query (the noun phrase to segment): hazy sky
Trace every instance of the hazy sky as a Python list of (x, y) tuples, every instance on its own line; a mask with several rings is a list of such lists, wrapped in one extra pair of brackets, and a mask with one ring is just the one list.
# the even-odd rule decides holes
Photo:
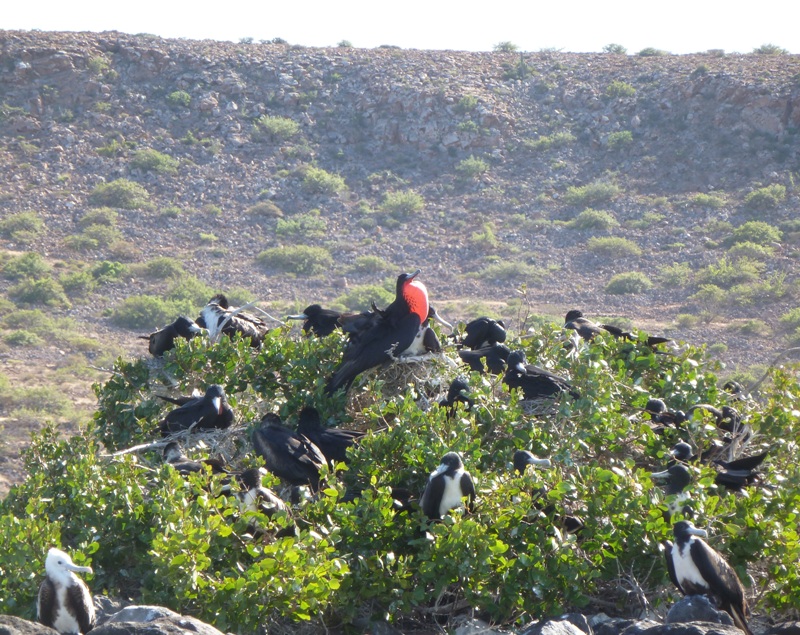
[(237, 41), (248, 36), (257, 41), (280, 37), (292, 44), (311, 46), (333, 46), (345, 39), (357, 47), (395, 45), (405, 48), (489, 51), (499, 42), (511, 42), (524, 51), (551, 49), (576, 52), (601, 50), (604, 45), (615, 43), (626, 47), (631, 54), (649, 46), (675, 53), (691, 53), (715, 49), (746, 53), (767, 42), (800, 54), (800, 0), (764, 0), (746, 3), (735, 0), (671, 0), (656, 2), (645, 0), (495, 0), (481, 3), (470, 0), (278, 0), (234, 0), (227, 2), (205, 2), (194, 0), (8, 0), (0, 12), (0, 29), (26, 29), (84, 31), (118, 30), (130, 33), (148, 33), (161, 36)]

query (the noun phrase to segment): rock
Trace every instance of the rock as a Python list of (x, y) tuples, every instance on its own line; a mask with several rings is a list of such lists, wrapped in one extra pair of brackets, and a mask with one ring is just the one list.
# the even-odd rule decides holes
[(584, 631), (572, 622), (566, 619), (559, 620), (550, 620), (543, 622), (537, 622), (525, 628), (520, 633), (520, 635), (584, 635)]
[(493, 627), (481, 620), (468, 618), (462, 619), (456, 618), (452, 627), (447, 630), (455, 635), (499, 635), (509, 633), (507, 631)]
[(58, 635), (58, 632), (51, 628), (38, 623), (25, 620), (14, 616), (0, 615), (0, 635)]
[(764, 635), (800, 635), (800, 621), (790, 621), (788, 622), (783, 622), (772, 626), (766, 631)]
[[(108, 622), (91, 630), (96, 635), (185, 635), (189, 632), (201, 635), (223, 635), (219, 630), (195, 618), (176, 615), (175, 617), (160, 617), (152, 621), (144, 622)], [(143, 607), (152, 609), (153, 607)]]
[(742, 635), (742, 631), (734, 626), (700, 621), (695, 622), (668, 624), (657, 624), (650, 622), (638, 622), (627, 629), (623, 631), (624, 635)]
[(561, 616), (561, 620), (564, 620), (568, 621), (577, 627), (587, 635), (595, 635), (589, 619), (584, 615), (580, 613), (569, 613)]
[(668, 612), (665, 621), (668, 624), (694, 622), (705, 622), (730, 625), (733, 625), (733, 621), (730, 615), (723, 611), (719, 611), (709, 600), (706, 596), (700, 595), (690, 595), (683, 598), (672, 606)]
[(162, 618), (180, 619), (181, 615), (169, 609), (164, 607), (144, 605), (132, 605), (125, 608), (110, 616), (105, 623), (125, 622), (146, 623)]

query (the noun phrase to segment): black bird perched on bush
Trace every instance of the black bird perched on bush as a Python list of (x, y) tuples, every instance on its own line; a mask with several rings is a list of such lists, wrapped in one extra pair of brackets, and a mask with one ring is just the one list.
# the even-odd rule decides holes
[[(715, 478), (715, 483), (731, 491), (741, 491), (745, 486), (754, 484), (759, 474), (757, 470), (768, 455), (769, 450), (759, 454), (728, 461), (712, 458), (711, 463), (719, 468)], [(711, 451), (704, 451), (699, 457), (694, 454), (692, 448), (688, 443), (682, 441), (673, 446), (670, 452), (676, 461), (687, 462), (693, 462), (698, 460), (702, 463), (708, 462), (710, 454), (715, 457), (726, 450), (716, 447)]]
[(497, 320), (487, 317), (481, 317), (473, 320), (466, 324), (463, 338), (461, 343), (462, 347), (474, 350), (483, 348), (492, 344), (505, 342), (506, 338), (506, 330), (503, 321)]
[[(575, 309), (566, 312), (564, 328), (575, 330), (584, 340), (591, 341), (599, 332), (606, 331), (616, 338), (622, 338), (630, 340), (637, 340), (638, 336), (613, 325), (595, 323), (584, 317), (582, 311)], [(672, 341), (668, 338), (657, 336), (648, 336), (646, 342), (648, 346), (653, 346)]]
[(736, 626), (749, 635), (753, 635), (747, 624), (746, 618), (749, 612), (743, 587), (735, 571), (723, 558), (720, 554), (701, 539), (708, 536), (706, 531), (697, 528), (689, 521), (680, 521), (673, 526), (675, 543), (668, 541), (664, 542), (667, 567), (671, 581), (683, 595), (705, 595), (712, 599), (718, 607), (731, 615)]
[(525, 399), (537, 399), (561, 394), (567, 392), (574, 398), (579, 398), (579, 393), (575, 391), (569, 381), (542, 368), (527, 363), (524, 351), (520, 350), (511, 351), (507, 361), (508, 367), (502, 381), (511, 389), (518, 388), (522, 390)]
[(358, 337), (351, 340), (344, 350), (342, 360), (327, 383), (326, 392), (332, 394), (341, 388), (348, 389), (359, 374), (402, 355), (411, 345), (429, 314), (428, 294), (424, 285), (415, 279), (420, 270), (411, 274), (405, 273), (397, 278), (395, 299), (384, 311), (379, 311), (370, 319), (366, 328), (358, 333)]
[[(554, 502), (548, 502), (548, 491), (546, 487), (542, 486), (530, 493), (533, 505), (539, 512), (552, 519), (568, 533), (577, 534), (584, 528), (584, 522), (580, 517), (569, 515), (557, 515)], [(534, 454), (526, 450), (516, 450), (513, 456), (513, 466), (520, 475), (524, 474), (528, 465), (532, 465), (538, 468), (549, 468), (552, 464), (550, 460), (537, 458)]]
[(666, 427), (679, 427), (687, 420), (687, 416), (684, 412), (679, 410), (675, 411), (670, 410), (662, 399), (656, 398), (650, 398), (645, 406), (644, 411), (650, 415), (650, 419), (658, 426), (653, 426), (653, 430), (658, 433), (663, 433)]
[(145, 336), (139, 336), (141, 339), (149, 339), (148, 351), (154, 356), (159, 357), (165, 352), (174, 348), (176, 338), (181, 337), (190, 340), (196, 335), (203, 332), (202, 328), (189, 318), (184, 316), (180, 316), (172, 323), (155, 332)]
[(481, 348), (472, 350), (464, 349), (458, 351), (459, 356), (464, 363), (468, 364), (471, 370), (483, 373), (488, 369), (489, 373), (497, 375), (503, 373), (506, 367), (506, 362), (510, 353), (510, 349), (502, 343), (493, 343)]
[(468, 412), (473, 407), (474, 402), (469, 396), (469, 384), (464, 376), (458, 376), (451, 381), (446, 397), (439, 401), (439, 406), (448, 408), (448, 412), (452, 414), (455, 408), (455, 404), (459, 402), (465, 404), (465, 408)]
[(323, 426), (318, 412), (316, 408), (307, 406), (300, 411), (297, 432), (307, 438), (318, 447), (326, 459), (328, 463), (332, 465), (339, 462), (348, 462), (346, 451), (365, 435), (365, 432), (338, 428), (327, 428)]
[(268, 324), (258, 317), (239, 308), (231, 307), (225, 295), (217, 293), (201, 311), (201, 314), (197, 321), (198, 325), (207, 329), (211, 342), (216, 342), (221, 333), (231, 337), (235, 334), (239, 334), (243, 338), (249, 339), (252, 347), (259, 348), (269, 328)]
[(195, 431), (228, 428), (234, 420), (234, 412), (228, 403), (222, 386), (217, 384), (210, 385), (203, 396), (189, 398), (181, 405), (168, 413), (160, 423), (161, 433), (165, 436), (179, 431), (191, 429)]
[(472, 512), (475, 495), (475, 488), (471, 475), (465, 469), (461, 458), (456, 452), (449, 452), (442, 457), (440, 465), (430, 476), (420, 501), (421, 508), (428, 518), (432, 520), (441, 519), (449, 510), (463, 506), (463, 498), (468, 498), (467, 509)]
[(304, 435), (296, 433), (283, 425), (279, 417), (273, 413), (267, 413), (253, 431), (251, 439), (256, 453), (264, 459), (266, 469), (292, 485), (309, 485), (314, 492), (318, 491), (320, 483), (320, 471), (327, 461), (320, 449)]
[(683, 463), (673, 463), (665, 471), (651, 473), (651, 479), (658, 480), (666, 480), (665, 494), (672, 499), (668, 503), (668, 513), (670, 518), (679, 511), (685, 517), (689, 518), (693, 515), (693, 511), (690, 505), (688, 504), (689, 496), (684, 490), (691, 482), (692, 478), (689, 469)]
[(305, 308), (301, 314), (293, 315), (289, 315), (286, 319), (293, 320), (305, 320), (301, 328), (308, 337), (313, 334), (319, 337), (324, 337), (331, 334), (335, 329), (340, 327), (339, 320), (343, 313), (330, 309), (324, 309), (320, 304), (312, 304)]
[(213, 474), (225, 474), (228, 472), (222, 460), (209, 458), (198, 461), (191, 459), (184, 454), (178, 442), (174, 441), (170, 441), (164, 448), (162, 454), (164, 462), (170, 465), (179, 472), (183, 477), (191, 473), (198, 473), (203, 471), (206, 465), (210, 467)]
[(241, 488), (237, 495), (241, 512), (253, 512), (258, 511), (268, 516), (272, 516), (277, 511), (286, 511), (286, 504), (273, 491), (262, 486), (262, 473), (261, 468), (250, 468), (237, 475), (237, 480)]
[(687, 411), (687, 417), (691, 417), (696, 410), (703, 410), (709, 413), (715, 418), (716, 426), (721, 429), (732, 434), (744, 434), (743, 441), (750, 437), (750, 431), (749, 427), (742, 423), (742, 416), (735, 408), (725, 405), (721, 409), (709, 404), (697, 404), (690, 407)]

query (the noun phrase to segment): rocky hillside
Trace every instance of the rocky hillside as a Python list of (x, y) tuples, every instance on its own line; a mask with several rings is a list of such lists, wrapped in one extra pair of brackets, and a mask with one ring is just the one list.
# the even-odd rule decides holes
[[(136, 335), (163, 324), (161, 313), (125, 314), (124, 299), (134, 296), (187, 300), (194, 308), (207, 291), (234, 291), (281, 315), (315, 302), (360, 308), (400, 271), (420, 267), (434, 303), (451, 320), (489, 312), (519, 328), (535, 313), (559, 319), (570, 307), (694, 343), (708, 342), (729, 372), (765, 363), (793, 343), (798, 270), (795, 178), (800, 169), (800, 57), (787, 55), (657, 55), (473, 53), (351, 48), (316, 49), (280, 44), (244, 44), (162, 39), (144, 35), (0, 31), (0, 189), (1, 311), (3, 417), (35, 423), (48, 414), (41, 392), (22, 400), (18, 383), (64, 393), (71, 403), (92, 404), (87, 366), (107, 365), (109, 354), (146, 352)], [(30, 324), (51, 317), (54, 337)], [(57, 417), (80, 419), (56, 399)], [(633, 275), (610, 289), (606, 286), (618, 274)]]

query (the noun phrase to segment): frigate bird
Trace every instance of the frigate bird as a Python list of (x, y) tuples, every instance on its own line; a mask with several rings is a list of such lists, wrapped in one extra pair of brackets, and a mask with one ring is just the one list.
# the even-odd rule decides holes
[(439, 406), (447, 408), (451, 416), (455, 410), (456, 404), (460, 402), (464, 404), (464, 409), (468, 411), (472, 409), (474, 401), (469, 395), (469, 385), (467, 379), (463, 376), (457, 376), (451, 382), (448, 388), (448, 391), (445, 397), (439, 401)]
[(461, 346), (468, 349), (475, 350), (480, 349), (493, 344), (506, 342), (506, 331), (505, 326), (502, 320), (497, 320), (487, 317), (481, 317), (473, 320), (466, 324), (464, 332), (464, 336), (461, 342)]
[(286, 506), (283, 500), (270, 490), (262, 485), (262, 468), (250, 468), (237, 475), (237, 480), (240, 486), (240, 491), (236, 494), (242, 512), (259, 512), (271, 517), (276, 511), (286, 511)]
[[(597, 324), (586, 318), (580, 310), (574, 309), (566, 312), (564, 328), (574, 330), (585, 340), (590, 341), (598, 334), (604, 331), (609, 333), (614, 337), (619, 339), (636, 340), (638, 339), (637, 335), (626, 331), (616, 326), (607, 324)], [(647, 336), (646, 342), (648, 346), (655, 346), (659, 344), (671, 342), (669, 338), (657, 336)]]
[(451, 509), (463, 507), (463, 499), (468, 497), (467, 510), (472, 511), (475, 495), (475, 489), (473, 480), (470, 474), (465, 469), (461, 458), (456, 452), (449, 452), (442, 457), (440, 465), (430, 476), (420, 501), (422, 511), (431, 520), (440, 519)]
[(91, 594), (87, 585), (75, 573), (92, 573), (91, 567), (78, 566), (73, 563), (69, 555), (59, 549), (51, 548), (48, 552), (45, 562), (46, 577), (42, 582), (39, 588), (37, 606), (37, 618), (39, 622), (63, 634), (85, 634), (93, 628), (95, 623), (95, 611)]
[(352, 446), (365, 435), (365, 432), (338, 428), (327, 428), (323, 426), (318, 412), (315, 408), (308, 406), (301, 410), (298, 421), (297, 432), (304, 436), (317, 446), (327, 460), (330, 465), (340, 462), (348, 462), (346, 449)]
[(160, 357), (165, 352), (174, 348), (176, 339), (182, 337), (188, 340), (192, 339), (196, 335), (202, 333), (204, 330), (188, 317), (180, 316), (175, 321), (161, 329), (145, 336), (140, 336), (140, 338), (149, 340), (148, 350), (153, 356)]
[(694, 405), (687, 409), (686, 416), (691, 417), (695, 411), (702, 410), (711, 414), (714, 418), (717, 427), (726, 432), (737, 435), (741, 435), (742, 442), (748, 439), (751, 435), (751, 430), (749, 426), (743, 423), (742, 415), (733, 407), (725, 405), (720, 408), (718, 408), (710, 404), (700, 404)]
[(430, 325), (431, 320), (435, 321), (442, 325), (452, 329), (452, 325), (442, 318), (433, 306), (429, 305), (428, 317), (422, 323), (412, 342), (403, 353), (403, 355), (418, 356), (428, 353), (441, 353), (442, 347), (437, 335)]
[(743, 586), (735, 571), (723, 558), (720, 554), (701, 539), (708, 536), (706, 531), (695, 527), (691, 522), (686, 520), (677, 522), (673, 527), (675, 543), (668, 541), (664, 543), (667, 567), (671, 581), (683, 595), (705, 595), (710, 597), (718, 607), (731, 615), (736, 626), (749, 635), (753, 635), (746, 621), (749, 612)]
[(507, 361), (508, 367), (502, 382), (507, 385), (509, 389), (521, 389), (525, 399), (536, 399), (558, 395), (567, 392), (574, 398), (579, 398), (579, 393), (575, 391), (569, 381), (542, 368), (527, 363), (524, 350), (511, 351)]
[(252, 433), (251, 439), (255, 450), (264, 460), (266, 469), (292, 485), (309, 485), (313, 491), (318, 491), (320, 483), (320, 471), (326, 463), (326, 459), (321, 450), (304, 435), (296, 433), (284, 426), (280, 418), (273, 413), (267, 413)]
[(471, 370), (482, 373), (488, 370), (490, 374), (498, 375), (504, 372), (506, 367), (506, 362), (510, 354), (509, 348), (503, 344), (499, 343), (493, 343), (481, 348), (472, 350), (466, 349), (462, 349), (457, 352), (464, 363), (468, 364)]
[(222, 385), (214, 384), (207, 388), (205, 394), (201, 397), (190, 398), (177, 408), (169, 412), (160, 423), (161, 433), (165, 436), (184, 430), (191, 430), (196, 431), (227, 428), (232, 424), (234, 417), (233, 411), (228, 403)]
[(727, 461), (710, 457), (726, 453), (724, 447), (714, 446), (709, 450), (702, 452), (699, 457), (695, 455), (691, 446), (684, 441), (680, 441), (671, 448), (670, 453), (673, 457), (673, 462), (688, 463), (698, 461), (702, 463), (710, 463), (717, 468), (715, 483), (732, 491), (740, 491), (746, 486), (755, 483), (759, 475), (758, 469), (768, 455), (768, 450), (758, 454)]
[(689, 502), (689, 494), (684, 490), (691, 482), (692, 478), (689, 469), (682, 463), (674, 463), (665, 470), (658, 472), (654, 472), (650, 474), (651, 478), (658, 481), (665, 480), (666, 484), (664, 491), (668, 498), (668, 519), (672, 518), (676, 513), (680, 512), (684, 517), (689, 518), (693, 515), (693, 510)]
[(201, 311), (200, 316), (196, 322), (200, 326), (208, 330), (209, 338), (212, 342), (217, 341), (221, 333), (230, 337), (238, 333), (242, 338), (249, 339), (251, 347), (259, 348), (270, 326), (256, 315), (245, 311), (241, 308), (231, 307), (225, 295), (217, 293)]
[(397, 277), (395, 300), (384, 310), (376, 312), (375, 316), (369, 319), (364, 330), (359, 331), (356, 338), (351, 338), (343, 353), (342, 360), (327, 383), (326, 392), (332, 394), (341, 388), (347, 390), (360, 373), (397, 358), (409, 348), (429, 314), (428, 294), (424, 285), (415, 279), (420, 270), (411, 274), (405, 273)]
[(170, 465), (184, 477), (191, 473), (199, 473), (204, 471), (207, 465), (213, 474), (226, 474), (228, 472), (223, 461), (219, 459), (206, 458), (199, 461), (193, 460), (184, 454), (178, 442), (174, 441), (170, 441), (164, 448), (162, 452), (164, 462)]
[(318, 304), (312, 304), (305, 308), (301, 314), (290, 315), (286, 318), (290, 320), (303, 320), (302, 329), (307, 336), (314, 334), (319, 337), (324, 337), (331, 334), (335, 329), (340, 327), (339, 319), (342, 315), (341, 312), (330, 309), (326, 309)]

